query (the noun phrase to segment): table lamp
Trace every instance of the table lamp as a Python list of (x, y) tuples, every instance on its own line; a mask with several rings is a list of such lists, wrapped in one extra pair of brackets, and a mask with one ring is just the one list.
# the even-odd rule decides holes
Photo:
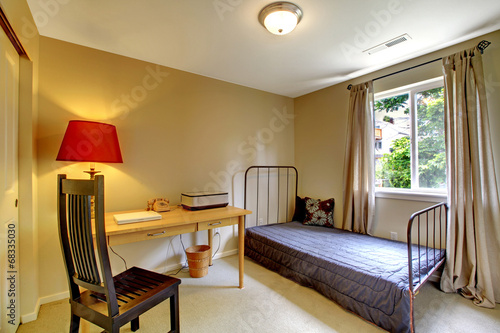
[(56, 160), (59, 161), (67, 161), (90, 162), (90, 170), (85, 172), (89, 174), (91, 179), (94, 179), (94, 174), (101, 172), (95, 170), (95, 162), (114, 163), (123, 163), (121, 152), (115, 126), (108, 124), (90, 121), (70, 120), (68, 125), (58, 154)]

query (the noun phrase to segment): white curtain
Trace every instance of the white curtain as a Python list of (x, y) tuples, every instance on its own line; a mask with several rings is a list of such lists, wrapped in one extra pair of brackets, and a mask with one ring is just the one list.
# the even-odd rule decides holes
[(441, 281), (441, 289), (446, 292), (458, 292), (474, 301), (478, 305), (492, 308), (500, 299), (500, 211), (495, 172), (493, 163), (481, 53), (476, 47), (443, 58), (443, 69), (445, 80), (445, 115), (448, 180), (448, 201), (450, 208), (446, 263)]
[(361, 84), (352, 87), (350, 92), (349, 113), (344, 171), (343, 229), (365, 234), (370, 234), (374, 215), (374, 206), (375, 202), (374, 193), (374, 132), (373, 111), (371, 106), (373, 105), (373, 92), (372, 81)]

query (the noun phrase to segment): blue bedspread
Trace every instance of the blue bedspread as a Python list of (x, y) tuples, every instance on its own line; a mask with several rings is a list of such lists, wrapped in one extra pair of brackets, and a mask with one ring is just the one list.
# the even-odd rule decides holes
[[(380, 327), (392, 332), (410, 332), (410, 306), (407, 243), (399, 242), (325, 227), (301, 225), (298, 221), (247, 228), (245, 238), (245, 254), (264, 266), (302, 285), (311, 287), (338, 303), (346, 309), (355, 313)], [(431, 249), (427, 256), (425, 249), (421, 249), (420, 256), (421, 263), (426, 263), (419, 273), (425, 275), (434, 264), (434, 255), (437, 261), (444, 255), (444, 251)], [(418, 261), (418, 252), (416, 246), (413, 251), (413, 262)], [(419, 276), (418, 271), (413, 274)]]

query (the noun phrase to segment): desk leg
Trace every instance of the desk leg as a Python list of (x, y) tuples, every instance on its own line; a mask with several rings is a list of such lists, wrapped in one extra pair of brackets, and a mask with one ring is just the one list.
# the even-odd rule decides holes
[(208, 244), (210, 247), (209, 265), (210, 266), (214, 265), (213, 264), (212, 262), (213, 248), (213, 229), (208, 229)]
[(239, 288), (242, 289), (244, 288), (244, 237), (245, 231), (244, 216), (239, 216), (238, 230), (239, 252)]

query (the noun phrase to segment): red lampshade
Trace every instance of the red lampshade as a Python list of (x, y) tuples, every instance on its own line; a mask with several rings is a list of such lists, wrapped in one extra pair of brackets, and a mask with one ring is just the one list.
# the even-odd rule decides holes
[(61, 161), (105, 162), (106, 163), (122, 163), (123, 161), (120, 148), (115, 126), (103, 123), (88, 121), (71, 120), (69, 123), (58, 154), (56, 160)]

